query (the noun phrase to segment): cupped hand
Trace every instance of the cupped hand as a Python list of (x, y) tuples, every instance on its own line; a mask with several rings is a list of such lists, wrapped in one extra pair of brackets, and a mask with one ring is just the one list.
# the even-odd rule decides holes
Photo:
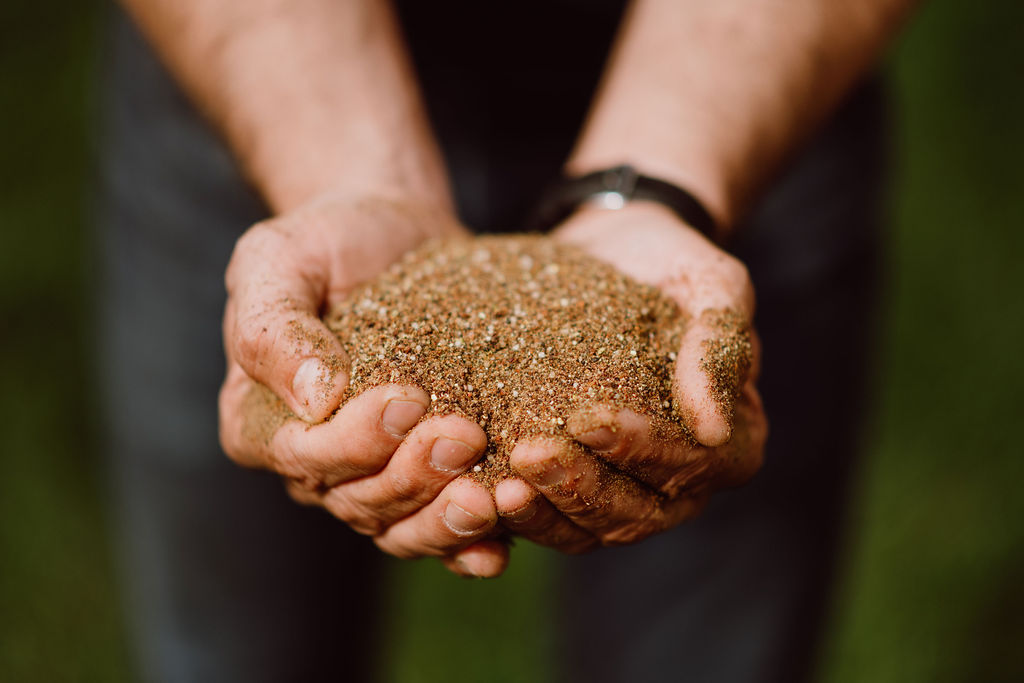
[(459, 477), (483, 452), (487, 440), (478, 424), (456, 416), (434, 416), (421, 421), (431, 402), (418, 387), (388, 385), (368, 390), (339, 407), (348, 383), (349, 363), (341, 344), (320, 320), (320, 314), (342, 300), (354, 286), (371, 278), (427, 238), (459, 235), (465, 231), (444, 208), (377, 198), (324, 198), (251, 227), (237, 243), (226, 274), (228, 296), (223, 329), (229, 371), (219, 397), (221, 443), (228, 456), (241, 465), (272, 470), (285, 478), (290, 495), (300, 502), (322, 506), (357, 531), (371, 536), (380, 548), (399, 557), (438, 556), (456, 573), (479, 576), (498, 575), (507, 563), (507, 548), (492, 538), (497, 516), (491, 494), (479, 484)]
[(715, 490), (744, 483), (760, 468), (768, 426), (756, 386), (760, 358), (757, 338), (750, 326), (754, 311), (754, 294), (746, 268), (662, 206), (639, 201), (617, 211), (584, 208), (555, 231), (555, 238), (575, 245), (643, 283), (657, 286), (691, 318), (678, 351), (675, 369), (675, 395), (691, 439), (681, 433), (668, 438), (647, 416), (605, 405), (589, 406), (566, 422), (574, 442), (535, 439), (518, 443), (509, 460), (518, 477), (501, 483), (494, 494), (502, 524), (519, 535), (566, 552), (582, 552), (600, 545), (618, 545), (636, 542), (696, 516)]

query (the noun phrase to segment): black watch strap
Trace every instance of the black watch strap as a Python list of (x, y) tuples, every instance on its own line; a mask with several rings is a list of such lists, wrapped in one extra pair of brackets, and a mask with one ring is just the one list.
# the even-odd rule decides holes
[(657, 202), (674, 211), (681, 219), (714, 241), (719, 235), (717, 226), (711, 215), (697, 199), (684, 189), (668, 182), (639, 174), (632, 166), (622, 165), (575, 178), (565, 178), (551, 186), (544, 194), (528, 227), (537, 230), (549, 230), (568, 218), (580, 205), (592, 201), (610, 209), (620, 208), (630, 201), (645, 200)]

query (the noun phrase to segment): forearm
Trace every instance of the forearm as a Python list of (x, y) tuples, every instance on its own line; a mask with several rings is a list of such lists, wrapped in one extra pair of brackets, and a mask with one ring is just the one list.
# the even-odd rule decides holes
[(221, 130), (245, 172), (275, 211), (284, 211), (325, 192), (403, 196), (434, 203), (450, 201), (442, 162), (432, 136), (390, 3), (373, 0), (338, 2), (331, 0), (122, 0), (175, 75), (210, 120)]
[(813, 130), (873, 62), (912, 4), (912, 0), (719, 0), (636, 0), (628, 13), (585, 130), (568, 164), (569, 172), (577, 174), (626, 162), (690, 189), (727, 230), (740, 217), (756, 191), (789, 151)]

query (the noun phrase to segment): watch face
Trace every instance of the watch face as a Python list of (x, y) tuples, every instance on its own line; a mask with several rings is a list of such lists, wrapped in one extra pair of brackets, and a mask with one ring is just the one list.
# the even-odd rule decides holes
[(584, 202), (598, 208), (614, 210), (622, 209), (627, 202), (627, 197), (618, 191), (608, 191), (604, 192), (599, 192), (592, 195)]
[[(599, 176), (602, 187), (610, 192), (614, 192), (620, 195), (624, 201), (628, 201), (632, 196), (636, 186), (639, 176), (635, 168), (628, 165), (623, 165), (611, 168), (599, 173)], [(579, 180), (584, 183), (589, 180), (591, 176), (585, 176)]]
[(572, 214), (579, 206), (584, 205), (613, 210), (622, 209), (630, 200), (639, 199), (657, 202), (669, 208), (690, 225), (715, 241), (718, 232), (715, 221), (700, 202), (684, 189), (663, 180), (642, 175), (631, 165), (621, 165), (574, 178), (567, 178), (548, 190), (528, 226), (536, 230), (549, 230)]

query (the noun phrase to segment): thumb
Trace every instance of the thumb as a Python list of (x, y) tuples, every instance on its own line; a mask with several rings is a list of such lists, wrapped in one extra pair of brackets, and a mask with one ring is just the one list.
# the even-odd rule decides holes
[(326, 290), (327, 276), (312, 269), (309, 263), (297, 258), (288, 244), (288, 237), (264, 225), (256, 225), (238, 241), (226, 274), (228, 297), (223, 330), (227, 355), (253, 379), (265, 385), (281, 398), (296, 415), (308, 422), (322, 421), (337, 408), (348, 382), (348, 359), (338, 339), (317, 316)]
[(694, 319), (684, 336), (675, 371), (681, 402), (685, 412), (692, 420), (691, 428), (696, 439), (705, 446), (716, 447), (727, 443), (731, 438), (736, 401), (752, 371), (755, 358), (755, 345), (748, 319), (735, 308), (706, 309)]
[(708, 243), (701, 243), (687, 254), (694, 261), (681, 270), (687, 275), (665, 285), (666, 290), (692, 318), (682, 340), (675, 369), (676, 392), (697, 441), (708, 447), (722, 446), (731, 439), (735, 403), (748, 379), (756, 374), (757, 349), (751, 326), (754, 309), (754, 292), (747, 270), (742, 263)]

